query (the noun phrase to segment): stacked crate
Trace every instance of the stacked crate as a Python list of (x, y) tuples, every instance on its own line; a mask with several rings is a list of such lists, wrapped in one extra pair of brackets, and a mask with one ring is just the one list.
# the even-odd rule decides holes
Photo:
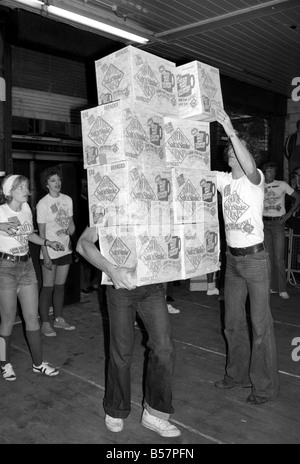
[[(114, 264), (136, 270), (134, 276), (137, 286), (190, 278), (218, 269), (219, 244), (216, 183), (215, 176), (210, 170), (210, 146), (209, 121), (214, 119), (212, 103), (208, 114), (208, 105), (203, 106), (203, 98), (194, 96), (190, 105), (192, 115), (188, 114), (185, 99), (184, 106), (184, 115), (180, 115), (177, 74), (182, 70), (173, 63), (133, 47), (129, 46), (96, 62), (96, 75), (99, 106), (81, 112), (84, 156), (84, 166), (88, 172), (90, 226), (98, 228), (99, 242), (102, 254)], [(193, 80), (189, 80), (195, 90), (202, 85), (195, 75)], [(209, 97), (213, 97), (211, 78), (204, 81), (209, 83)], [(208, 122), (197, 120), (194, 112), (198, 112), (197, 119), (205, 118)], [(102, 283), (111, 283), (105, 275)], [(182, 76), (179, 83), (182, 89)]]

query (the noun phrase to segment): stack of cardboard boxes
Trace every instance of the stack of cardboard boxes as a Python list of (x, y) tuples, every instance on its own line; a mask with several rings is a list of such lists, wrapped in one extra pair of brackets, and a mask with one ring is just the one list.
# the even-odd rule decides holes
[[(177, 68), (174, 63), (133, 47), (129, 46), (96, 62), (96, 75), (99, 106), (81, 112), (84, 158), (84, 166), (88, 172), (90, 226), (98, 228), (100, 248), (104, 256), (114, 264), (136, 270), (134, 276), (137, 286), (191, 278), (218, 270), (219, 242), (216, 182), (215, 176), (210, 170), (210, 138), (209, 123), (215, 120), (215, 106), (223, 104), (218, 70), (197, 61)], [(111, 283), (105, 275), (102, 283)]]

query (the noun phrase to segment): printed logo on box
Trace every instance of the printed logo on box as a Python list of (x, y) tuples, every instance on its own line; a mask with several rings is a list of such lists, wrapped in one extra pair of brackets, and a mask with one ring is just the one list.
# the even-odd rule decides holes
[(128, 126), (125, 131), (125, 133), (128, 139), (136, 154), (140, 155), (140, 154), (143, 150), (146, 142), (148, 141), (148, 137), (146, 132), (137, 117), (134, 117)]
[(168, 146), (171, 152), (178, 161), (180, 163), (182, 163), (188, 153), (188, 150), (191, 150), (191, 145), (189, 141), (181, 130), (178, 128), (170, 138), (167, 142), (167, 146)]
[(191, 246), (186, 248), (186, 252), (185, 253), (187, 257), (195, 269), (196, 270), (197, 270), (201, 263), (202, 258), (205, 251), (205, 250), (203, 245), (200, 245), (196, 246)]
[(132, 191), (131, 195), (136, 199), (141, 200), (156, 200), (156, 198), (155, 194), (143, 173), (136, 185)]
[(112, 92), (118, 89), (122, 80), (124, 76), (124, 74), (122, 71), (112, 64), (111, 64), (108, 69), (103, 79), (102, 84)]
[(156, 77), (150, 66), (149, 66), (147, 62), (146, 62), (135, 76), (135, 78), (143, 91), (146, 97), (150, 100), (152, 99), (155, 94), (156, 87), (157, 88), (159, 88), (159, 82)]
[(117, 237), (114, 242), (109, 251), (110, 255), (119, 266), (124, 266), (126, 263), (128, 259), (131, 254), (130, 250), (122, 240), (118, 237)]
[(108, 205), (112, 203), (115, 199), (120, 190), (112, 181), (108, 176), (104, 176), (101, 181), (95, 192), (95, 196), (105, 205)]
[(89, 137), (98, 145), (100, 145), (104, 144), (110, 135), (113, 129), (105, 120), (100, 117), (98, 117), (95, 123), (91, 129), (89, 133)]
[(154, 237), (150, 240), (150, 242), (143, 254), (142, 253), (141, 259), (147, 267), (151, 270), (152, 274), (156, 277), (158, 274), (162, 266), (163, 262), (166, 258), (166, 254), (162, 248), (157, 242)]
[(186, 182), (179, 195), (178, 198), (181, 202), (192, 201), (200, 201), (201, 197), (199, 193), (194, 186), (190, 180), (188, 179)]
[(207, 93), (210, 99), (212, 99), (215, 97), (217, 90), (217, 89), (212, 79), (208, 73), (203, 83), (203, 86)]

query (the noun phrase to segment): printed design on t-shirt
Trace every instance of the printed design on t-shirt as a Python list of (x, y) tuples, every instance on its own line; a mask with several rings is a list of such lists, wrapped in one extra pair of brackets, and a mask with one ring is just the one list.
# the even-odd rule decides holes
[(57, 213), (58, 209), (57, 205), (55, 204), (56, 203), (52, 204), (50, 208), (52, 213), (54, 214)]
[(240, 222), (240, 220), (246, 213), (249, 209), (249, 205), (244, 202), (236, 191), (230, 194), (230, 186), (226, 186), (225, 189), (229, 194), (228, 198), (224, 201), (224, 213), (231, 223), (225, 221), (226, 225), (225, 226), (226, 231), (237, 230), (250, 234), (253, 232), (254, 228), (249, 219), (247, 219), (244, 221)]
[(59, 206), (57, 214), (54, 220), (60, 227), (62, 229), (57, 232), (57, 235), (67, 234), (67, 230), (69, 226), (70, 218), (67, 212), (64, 208), (60, 207)]
[(18, 254), (23, 254), (28, 251), (28, 235), (32, 234), (33, 228), (31, 223), (26, 221), (21, 225), (17, 227), (17, 230), (16, 234), (11, 238), (14, 238), (21, 246), (21, 247), (10, 248), (10, 253), (15, 255)]
[(267, 211), (277, 211), (277, 212), (281, 211), (281, 205), (279, 204), (281, 197), (274, 190), (265, 188), (265, 192), (264, 205), (264, 210)]

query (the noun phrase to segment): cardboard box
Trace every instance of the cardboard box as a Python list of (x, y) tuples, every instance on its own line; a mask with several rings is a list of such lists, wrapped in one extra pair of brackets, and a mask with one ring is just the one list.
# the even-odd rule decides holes
[(165, 224), (169, 225), (171, 221), (172, 201), (172, 181), (171, 170), (165, 167), (153, 164), (149, 165), (130, 161), (121, 161), (119, 162), (101, 166), (96, 166), (88, 169), (88, 189), (90, 220), (90, 226), (101, 226), (103, 227), (121, 225), (146, 224), (150, 225), (159, 224)]
[(205, 122), (194, 121), (186, 119), (177, 119), (168, 117), (164, 117), (164, 135), (165, 143), (166, 165), (172, 167), (177, 166), (190, 168), (192, 165), (194, 169), (210, 169), (210, 162), (211, 158), (210, 153), (210, 127), (209, 123)]
[[(219, 270), (219, 228), (218, 223), (210, 224), (200, 223), (202, 224), (177, 225), (143, 226), (139, 225), (135, 226), (104, 228), (98, 228), (100, 250), (106, 259), (117, 266), (128, 268), (131, 280), (139, 286), (185, 279), (213, 272)], [(102, 284), (112, 284), (111, 280), (103, 273)]]
[(177, 167), (172, 169), (172, 189), (173, 197), (174, 219), (175, 224), (182, 224), (205, 222), (210, 223), (218, 220), (218, 210), (216, 180), (216, 174), (210, 171)]
[(177, 94), (178, 98), (178, 114), (179, 118), (183, 118), (207, 121), (211, 122), (215, 120), (215, 109), (218, 104), (223, 108), (223, 101), (220, 80), (219, 70), (216, 68), (198, 61), (194, 61), (181, 66), (176, 67)]
[(84, 168), (88, 167), (107, 164), (127, 159), (154, 164), (156, 165), (165, 163), (165, 155), (163, 125), (163, 119), (161, 115), (148, 109), (144, 109), (135, 105), (129, 106), (120, 102), (116, 102), (96, 107), (81, 112), (83, 146)]
[(113, 101), (120, 100), (124, 101), (129, 105), (136, 103), (147, 108), (148, 110), (158, 111), (162, 114), (167, 115), (178, 115), (175, 70), (175, 63), (159, 57), (139, 49), (132, 46), (128, 46), (95, 62), (96, 70), (96, 77), (99, 105)]

